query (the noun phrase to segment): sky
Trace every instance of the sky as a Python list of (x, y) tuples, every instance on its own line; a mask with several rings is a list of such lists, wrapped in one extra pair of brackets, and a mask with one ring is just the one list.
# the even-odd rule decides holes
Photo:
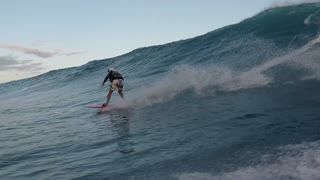
[(93, 60), (110, 58), (124, 54), (137, 48), (168, 43), (201, 35), (224, 26), (237, 23), (258, 13), (267, 8), (280, 4), (296, 2), (295, 0), (170, 0), (46, 0), (0, 0), (0, 83), (31, 77), (53, 70), (69, 67), (79, 66)]

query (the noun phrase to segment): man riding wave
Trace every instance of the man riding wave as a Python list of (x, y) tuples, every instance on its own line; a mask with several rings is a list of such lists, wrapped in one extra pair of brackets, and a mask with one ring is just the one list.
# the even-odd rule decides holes
[(122, 92), (124, 83), (124, 79), (121, 74), (114, 69), (113, 68), (109, 68), (108, 71), (108, 73), (101, 85), (101, 87), (103, 87), (105, 82), (109, 79), (110, 83), (111, 81), (109, 92), (107, 96), (107, 102), (102, 105), (102, 106), (107, 107), (109, 102), (111, 98), (112, 93), (117, 89), (118, 89), (118, 92), (122, 99), (124, 99), (124, 96)]

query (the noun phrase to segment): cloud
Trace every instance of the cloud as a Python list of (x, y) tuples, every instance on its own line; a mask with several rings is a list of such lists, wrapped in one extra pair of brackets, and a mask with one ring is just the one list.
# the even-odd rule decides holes
[(17, 60), (17, 58), (13, 56), (0, 56), (0, 71), (28, 71), (35, 72), (46, 69), (46, 68), (42, 66), (44, 64), (37, 62), (32, 61), (34, 60), (23, 60), (21, 61)]
[(26, 48), (14, 45), (0, 45), (0, 48), (5, 49), (7, 49), (20, 52), (27, 54), (31, 54), (39, 57), (46, 58), (51, 57), (57, 54), (56, 52), (51, 52), (43, 51), (38, 49), (30, 48)]
[(72, 52), (70, 53), (65, 53), (66, 56), (70, 56), (82, 54), (85, 52)]
[(21, 52), (26, 54), (30, 54), (38, 57), (45, 58), (49, 58), (57, 55), (66, 56), (77, 55), (82, 53), (84, 52), (69, 52), (67, 53), (62, 50), (57, 50), (52, 52), (40, 50), (40, 49), (31, 48), (27, 48), (15, 45), (1, 45), (0, 43), (0, 48), (3, 49), (9, 49), (9, 50)]
[(14, 57), (10, 56), (0, 56), (0, 68), (4, 66), (8, 66), (12, 65), (19, 64), (19, 63)]

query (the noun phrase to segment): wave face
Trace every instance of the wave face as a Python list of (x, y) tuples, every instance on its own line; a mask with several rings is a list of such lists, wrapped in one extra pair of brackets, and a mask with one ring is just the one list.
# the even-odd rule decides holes
[[(164, 45), (141, 48), (115, 58), (92, 61), (82, 66), (54, 71), (29, 79), (0, 84), (0, 144), (0, 178), (9, 179), (211, 179), (320, 179), (319, 169), (320, 115), (320, 38), (319, 34), (320, 16), (320, 3), (310, 3), (269, 9), (239, 23), (222, 28), (197, 37)], [(104, 78), (108, 67), (113, 67), (125, 76), (125, 102), (122, 102), (116, 92), (112, 97), (110, 110), (103, 112), (84, 108), (87, 105), (98, 105), (104, 103), (108, 88), (100, 88), (100, 84)]]

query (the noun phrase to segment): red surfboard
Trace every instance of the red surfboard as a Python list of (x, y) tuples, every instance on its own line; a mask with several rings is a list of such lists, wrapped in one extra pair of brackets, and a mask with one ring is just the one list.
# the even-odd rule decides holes
[(88, 108), (99, 109), (103, 109), (107, 107), (108, 106), (84, 106)]

